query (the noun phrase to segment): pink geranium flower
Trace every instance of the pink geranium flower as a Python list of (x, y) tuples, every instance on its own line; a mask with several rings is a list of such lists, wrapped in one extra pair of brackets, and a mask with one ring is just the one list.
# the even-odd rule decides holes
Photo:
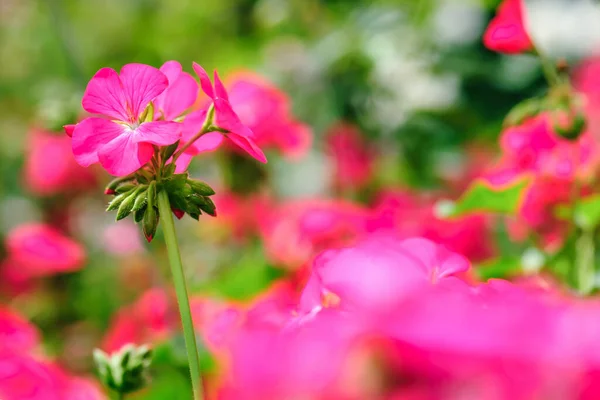
[(102, 116), (86, 118), (78, 124), (73, 131), (72, 146), (75, 158), (80, 165), (87, 166), (98, 162), (112, 175), (123, 176), (136, 171), (149, 161), (153, 154), (153, 145), (169, 145), (179, 140), (181, 134), (179, 124), (172, 121), (144, 121), (140, 119), (149, 104), (167, 88), (169, 83), (167, 76), (154, 67), (141, 64), (126, 64), (119, 73), (109, 68), (103, 68), (97, 72), (88, 84), (82, 100), (82, 106), (88, 112)]
[[(214, 108), (214, 118), (213, 125), (222, 130), (227, 138), (254, 158), (261, 162), (266, 163), (266, 158), (263, 152), (255, 143), (253, 139), (254, 135), (250, 129), (242, 123), (230, 104), (227, 92), (216, 71), (214, 74), (214, 86), (205, 70), (198, 63), (193, 63), (193, 67), (200, 80), (200, 85), (203, 91), (212, 101)], [(203, 151), (212, 150), (218, 146), (222, 140), (220, 136), (219, 132), (211, 132), (202, 136), (194, 145), (192, 151), (198, 153)], [(207, 115), (207, 110), (201, 110), (189, 115), (186, 119), (195, 120), (199, 123), (190, 133), (192, 136), (198, 132)]]
[(35, 327), (19, 315), (10, 310), (4, 306), (0, 306), (0, 343), (9, 344), (13, 351), (26, 352), (32, 351), (39, 344), (39, 333)]
[(81, 245), (53, 228), (43, 224), (25, 224), (14, 229), (7, 235), (6, 242), (8, 257), (11, 261), (10, 265), (29, 278), (47, 276), (59, 273), (76, 271), (83, 267), (85, 260), (85, 251)]
[(497, 14), (491, 21), (486, 30), (483, 40), (486, 47), (491, 50), (503, 53), (512, 54), (522, 53), (533, 50), (534, 46), (525, 27), (524, 8), (523, 0), (504, 0), (498, 9)]

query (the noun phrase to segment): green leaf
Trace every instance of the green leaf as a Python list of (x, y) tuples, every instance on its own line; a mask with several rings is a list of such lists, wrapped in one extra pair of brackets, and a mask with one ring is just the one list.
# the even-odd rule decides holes
[(521, 271), (521, 265), (519, 257), (500, 257), (500, 258), (488, 261), (478, 266), (474, 270), (480, 279), (484, 281), (494, 278), (505, 278), (519, 274)]
[(522, 178), (514, 181), (502, 187), (492, 187), (486, 181), (480, 180), (475, 180), (467, 191), (454, 203), (444, 203), (444, 209), (438, 209), (438, 214), (443, 218), (449, 218), (458, 217), (476, 212), (483, 212), (513, 215), (517, 212), (522, 200), (525, 189), (529, 182), (529, 178)]

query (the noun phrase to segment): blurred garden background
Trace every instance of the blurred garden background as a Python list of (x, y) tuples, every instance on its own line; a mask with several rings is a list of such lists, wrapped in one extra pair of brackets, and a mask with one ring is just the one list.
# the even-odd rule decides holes
[[(320, 250), (344, 244), (355, 235), (353, 221), (359, 210), (379, 210), (392, 206), (415, 211), (400, 217), (404, 227), (434, 219), (446, 199), (455, 200), (482, 171), (497, 159), (503, 120), (515, 104), (543, 92), (547, 86), (539, 59), (529, 54), (510, 56), (486, 50), (481, 38), (500, 1), (491, 0), (169, 0), (0, 0), (0, 242), (4, 242), (13, 230), (24, 224), (44, 222), (80, 244), (86, 257), (76, 268), (30, 273), (11, 267), (10, 246), (0, 247), (0, 299), (39, 329), (42, 353), (70, 374), (94, 377), (92, 350), (97, 347), (114, 350), (124, 336), (156, 344), (150, 387), (130, 397), (148, 399), (190, 399), (186, 356), (181, 335), (172, 334), (171, 317), (178, 321), (172, 298), (164, 293), (170, 279), (163, 240), (147, 244), (139, 228), (129, 218), (115, 223), (114, 214), (104, 212), (109, 198), (101, 193), (109, 178), (100, 168), (76, 169), (63, 127), (82, 118), (81, 97), (88, 81), (102, 67), (120, 68), (127, 63), (143, 63), (158, 67), (169, 60), (178, 60), (190, 74), (193, 60), (210, 72), (216, 68), (228, 86), (238, 77), (259, 75), (289, 98), (291, 120), (302, 133), (300, 142), (263, 147), (269, 161), (265, 166), (228, 149), (200, 155), (191, 162), (190, 174), (209, 183), (216, 191), (217, 217), (184, 218), (176, 223), (192, 298), (246, 304), (281, 282), (303, 285), (310, 273), (307, 266)], [(600, 6), (591, 0), (527, 1), (530, 34), (545, 54), (574, 68), (600, 48)], [(457, 244), (454, 226), (407, 230), (442, 242), (483, 268), (483, 277), (507, 277), (522, 273), (522, 265), (497, 263), (500, 252), (520, 261), (531, 245), (512, 241), (502, 224), (487, 225), (483, 236), (476, 223), (455, 229), (471, 232)], [(219, 368), (213, 355), (203, 348), (202, 364), (206, 374), (217, 376)], [(49, 247), (41, 257), (52, 258), (55, 250)], [(30, 246), (41, 248), (46, 244), (33, 241)], [(199, 314), (211, 313), (199, 304)], [(405, 197), (385, 194), (403, 192)]]

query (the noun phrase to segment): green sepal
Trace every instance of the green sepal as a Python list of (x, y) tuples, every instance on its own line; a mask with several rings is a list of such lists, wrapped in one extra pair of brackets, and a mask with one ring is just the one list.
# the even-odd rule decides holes
[(145, 187), (142, 191), (137, 194), (131, 211), (135, 212), (147, 204), (147, 190)]
[(128, 182), (118, 186), (117, 187), (115, 190), (116, 193), (120, 194), (125, 193), (136, 187), (136, 185)]
[(142, 205), (139, 209), (134, 212), (134, 221), (137, 223), (141, 222), (143, 219), (145, 212), (147, 208), (147, 204)]
[(141, 123), (148, 122), (152, 122), (154, 119), (154, 107), (152, 102), (150, 102), (146, 108), (142, 113), (140, 116), (139, 121)]

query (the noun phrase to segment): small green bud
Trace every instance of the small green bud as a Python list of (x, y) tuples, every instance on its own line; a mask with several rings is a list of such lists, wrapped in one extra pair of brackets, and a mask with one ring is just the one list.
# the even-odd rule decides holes
[(118, 186), (115, 191), (119, 194), (125, 193), (136, 187), (136, 185), (132, 183), (125, 183), (123, 184)]
[(207, 184), (203, 182), (195, 180), (188, 180), (187, 182), (188, 184), (194, 192), (195, 193), (201, 196), (211, 196), (215, 194), (215, 191)]
[(145, 203), (144, 205), (139, 208), (141, 209), (136, 210), (134, 213), (134, 220), (137, 224), (138, 223), (142, 221), (146, 211), (147, 207), (147, 206)]
[(129, 194), (121, 203), (118, 209), (116, 219), (118, 221), (128, 216), (131, 212), (139, 192), (143, 188), (139, 187)]
[(155, 235), (158, 226), (159, 220), (159, 215), (157, 210), (149, 204), (144, 214), (142, 222), (143, 232), (145, 237), (148, 242), (151, 242)]
[(134, 204), (132, 210), (134, 212), (138, 210), (147, 204), (147, 189), (145, 188), (135, 195), (136, 196)]
[(149, 186), (147, 192), (147, 203), (149, 208), (153, 208), (156, 203), (156, 193), (157, 195), (156, 186), (156, 182), (152, 181)]
[(208, 197), (200, 196), (190, 196), (188, 200), (197, 206), (203, 211), (208, 214), (212, 216), (216, 216), (216, 207), (212, 200)]
[(106, 211), (110, 211), (117, 210), (120, 206), (123, 201), (131, 194), (135, 191), (135, 188), (128, 191), (128, 192), (117, 195), (109, 204), (106, 210)]
[(144, 387), (148, 382), (148, 372), (151, 362), (151, 350), (146, 346), (136, 346), (132, 344), (127, 344), (121, 348), (118, 352), (109, 355), (99, 349), (95, 349), (93, 353), (94, 360), (101, 382), (110, 389), (122, 394), (130, 393), (138, 390)]

